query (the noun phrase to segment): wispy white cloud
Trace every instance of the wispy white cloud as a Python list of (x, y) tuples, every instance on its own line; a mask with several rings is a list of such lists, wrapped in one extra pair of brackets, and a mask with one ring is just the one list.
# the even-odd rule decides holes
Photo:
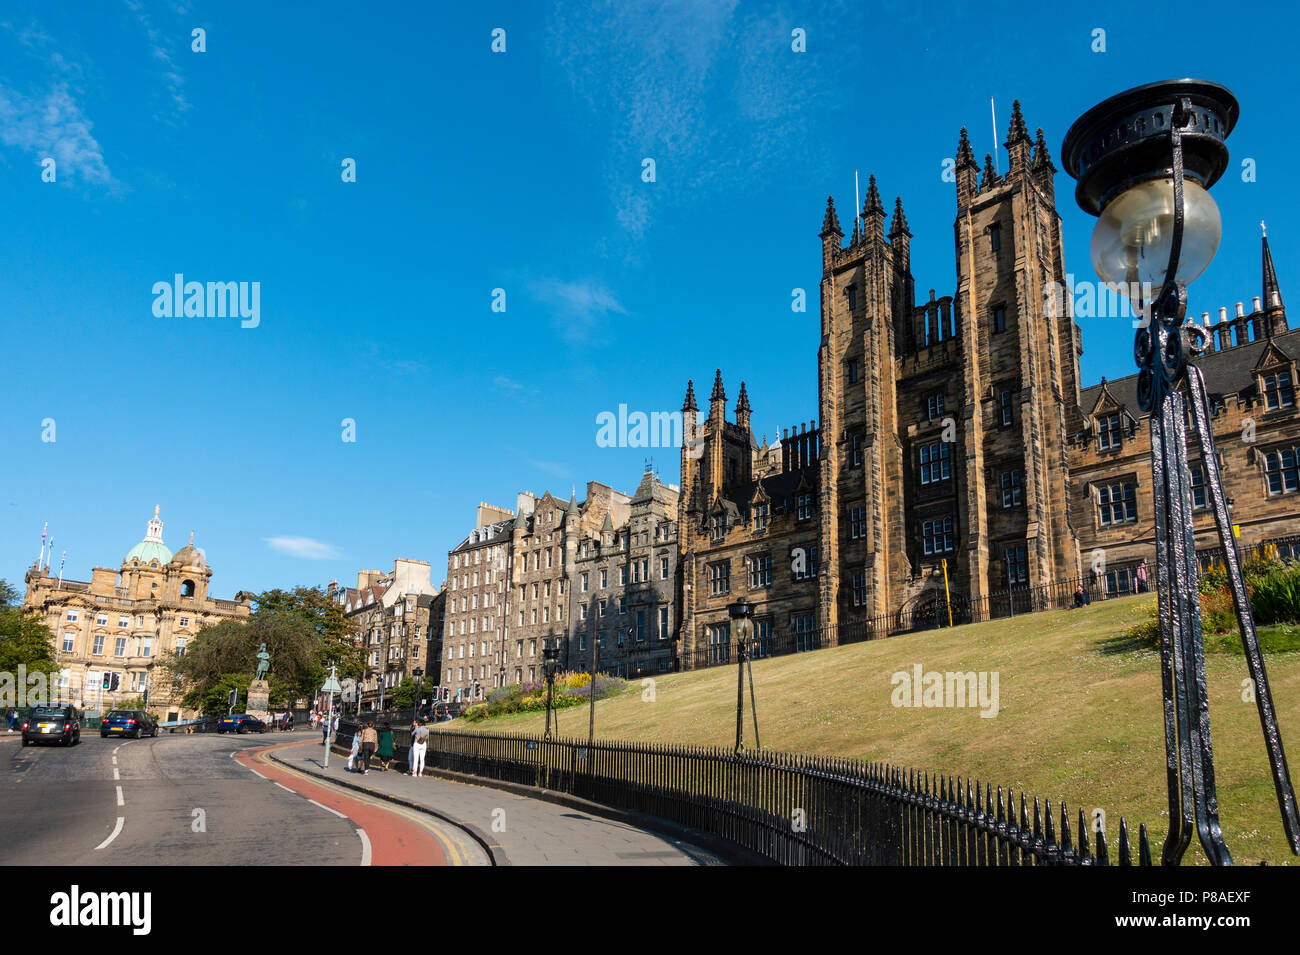
[(318, 560), (339, 559), (343, 557), (342, 553), (332, 545), (307, 537), (274, 537), (263, 539), (275, 551), (297, 558), (311, 560)]
[[(608, 123), (605, 164), (610, 171), (608, 186), (615, 219), (622, 233), (635, 241), (651, 226), (657, 206), (685, 204), (703, 188), (740, 181), (814, 146), (803, 133), (809, 109), (830, 109), (852, 62), (828, 64), (809, 53), (793, 52), (791, 30), (803, 27), (814, 40), (835, 34), (848, 7), (834, 0), (805, 6), (798, 21), (783, 13), (742, 11), (737, 0), (605, 0), (595, 4), (560, 2), (553, 7), (547, 33), (551, 52), (579, 100), (590, 106), (594, 120)], [(641, 182), (642, 159), (656, 159), (656, 182)]]
[(571, 476), (571, 472), (568, 467), (561, 463), (548, 461), (536, 460), (530, 460), (529, 464), (536, 469), (557, 478), (563, 479)]
[[(184, 77), (166, 45), (169, 34), (165, 34), (156, 28), (140, 0), (123, 0), (124, 4), (131, 12), (145, 32), (151, 54), (160, 65), (164, 84), (177, 114), (183, 114), (191, 108), (184, 94)], [(178, 14), (183, 16), (188, 12), (181, 6), (176, 8)], [(187, 39), (190, 31), (186, 29), (183, 34)]]
[(57, 176), (61, 179), (70, 175), (93, 183), (112, 183), (112, 176), (105, 161), (102, 148), (92, 133), (92, 125), (66, 83), (57, 82), (47, 92), (29, 97), (16, 90), (0, 85), (0, 142), (32, 155), (38, 162), (47, 157), (55, 159)]
[(585, 341), (603, 316), (610, 314), (627, 314), (626, 310), (604, 285), (594, 280), (565, 281), (554, 278), (547, 278), (530, 282), (530, 291), (537, 300), (552, 307), (557, 323), (565, 337), (576, 342)]

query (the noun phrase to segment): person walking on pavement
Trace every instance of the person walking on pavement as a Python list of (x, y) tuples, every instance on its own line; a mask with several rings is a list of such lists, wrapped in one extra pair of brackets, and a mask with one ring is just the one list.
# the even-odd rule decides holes
[(351, 749), (346, 767), (348, 771), (356, 771), (356, 764), (360, 756), (362, 730), (358, 727), (353, 736)]
[(379, 735), (377, 755), (385, 772), (389, 770), (391, 761), (394, 756), (394, 734), (389, 721), (384, 721)]
[(429, 732), (422, 719), (417, 719), (415, 727), (412, 733), (412, 740), (410, 752), (410, 775), (414, 777), (421, 777), (423, 773)]
[(363, 767), (362, 774), (368, 774), (370, 767), (370, 761), (378, 748), (378, 734), (375, 729), (373, 720), (368, 720), (365, 728), (361, 734), (361, 759)]

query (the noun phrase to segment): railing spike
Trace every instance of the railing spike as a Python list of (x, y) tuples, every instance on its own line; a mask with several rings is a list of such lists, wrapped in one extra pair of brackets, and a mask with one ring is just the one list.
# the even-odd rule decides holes
[(1121, 816), (1119, 835), (1119, 840), (1117, 848), (1118, 864), (1123, 867), (1131, 866), (1129, 838), (1127, 823), (1125, 818)]
[(1079, 846), (1079, 856), (1083, 860), (1085, 865), (1090, 858), (1090, 842), (1089, 831), (1087, 827), (1086, 818), (1083, 808), (1081, 806), (1078, 810)]
[(1139, 866), (1150, 867), (1152, 863), (1151, 853), (1145, 824), (1139, 824)]
[(1072, 853), (1072, 843), (1068, 812), (1064, 799), (1060, 805), (1061, 817), (1062, 849), (1067, 854)]
[(1096, 834), (1096, 846), (1097, 864), (1101, 866), (1110, 866), (1110, 861), (1108, 855), (1108, 849), (1105, 830), (1104, 827), (1098, 830)]

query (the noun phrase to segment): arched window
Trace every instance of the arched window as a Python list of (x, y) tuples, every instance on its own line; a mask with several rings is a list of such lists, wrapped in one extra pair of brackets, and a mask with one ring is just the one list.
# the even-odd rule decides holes
[(194, 581), (188, 579), (182, 582), (181, 597), (193, 597), (195, 593), (195, 585)]

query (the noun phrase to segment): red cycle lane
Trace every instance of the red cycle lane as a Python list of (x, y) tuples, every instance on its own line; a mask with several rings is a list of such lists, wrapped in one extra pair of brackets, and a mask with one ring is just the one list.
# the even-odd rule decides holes
[(254, 748), (237, 752), (234, 757), (238, 762), (273, 782), (277, 782), (307, 799), (311, 799), (346, 816), (364, 831), (371, 844), (371, 864), (375, 866), (447, 865), (446, 855), (437, 838), (424, 827), (394, 811), (390, 811), (308, 780), (259, 756), (270, 751), (303, 744), (290, 743)]

